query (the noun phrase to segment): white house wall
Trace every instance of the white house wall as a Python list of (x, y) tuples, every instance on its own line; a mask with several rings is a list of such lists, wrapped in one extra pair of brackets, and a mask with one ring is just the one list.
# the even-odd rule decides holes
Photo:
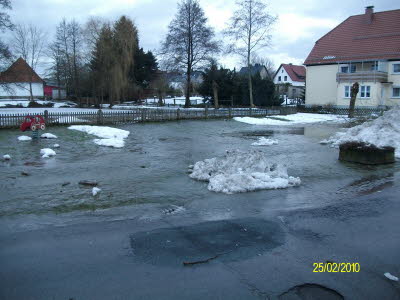
[(306, 70), (306, 105), (336, 105), (337, 99), (337, 87), (336, 76), (338, 68), (337, 65), (320, 65), (316, 66), (308, 66)]
[[(5, 86), (0, 85), (0, 97), (30, 97), (30, 92), (29, 83), (20, 83), (16, 84), (7, 84), (7, 88), (3, 87)], [(44, 90), (43, 83), (32, 83), (32, 92), (34, 97), (43, 97), (44, 95)]]
[[(303, 86), (306, 84), (303, 82), (293, 81), (290, 77), (289, 75), (283, 67), (281, 66), (276, 74), (276, 75), (274, 78), (274, 83), (277, 84), (283, 84), (288, 83), (294, 86)], [(281, 81), (278, 81), (278, 77), (281, 76)], [(285, 76), (287, 76), (287, 80), (286, 81), (284, 80)]]

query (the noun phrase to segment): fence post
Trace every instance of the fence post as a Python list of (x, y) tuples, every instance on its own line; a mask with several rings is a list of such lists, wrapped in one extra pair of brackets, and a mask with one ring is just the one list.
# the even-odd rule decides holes
[(103, 123), (103, 113), (101, 109), (99, 109), (97, 115), (97, 123), (98, 125), (102, 125)]
[(208, 107), (206, 104), (205, 108), (205, 112), (204, 110), (205, 115), (205, 119), (209, 118), (208, 117)]
[(48, 121), (48, 110), (45, 110), (44, 113), (44, 118), (46, 125)]
[(180, 110), (178, 107), (177, 112), (177, 114), (176, 119), (179, 120), (180, 118)]
[(252, 107), (250, 107), (249, 110), (249, 115), (251, 118), (252, 114)]
[(229, 118), (232, 118), (232, 108), (230, 107), (229, 106), (228, 111)]
[[(145, 122), (146, 118), (146, 109), (143, 108), (141, 111), (141, 116), (142, 122)], [(147, 103), (147, 98), (146, 101)]]

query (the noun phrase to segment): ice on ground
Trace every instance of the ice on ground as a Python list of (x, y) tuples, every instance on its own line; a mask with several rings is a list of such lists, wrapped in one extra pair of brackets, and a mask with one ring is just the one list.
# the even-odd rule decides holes
[(108, 139), (95, 139), (93, 140), (97, 145), (104, 146), (112, 147), (117, 148), (123, 148), (125, 144), (124, 140), (122, 139), (115, 138), (112, 138)]
[(28, 141), (32, 140), (32, 138), (28, 136), (19, 136), (18, 139), (20, 141)]
[(9, 154), (5, 154), (4, 156), (3, 154), (3, 159), (6, 160), (11, 160), (11, 156)]
[(41, 135), (41, 138), (53, 139), (57, 139), (58, 137), (55, 135), (51, 133), (45, 133)]
[(390, 146), (395, 148), (395, 156), (400, 159), (400, 107), (397, 106), (386, 112), (380, 117), (373, 120), (348, 129), (343, 132), (338, 132), (327, 140), (324, 140), (319, 143), (325, 144), (329, 143), (338, 148), (340, 144), (348, 142), (362, 142), (380, 147)]
[(94, 142), (99, 145), (112, 147), (119, 148), (124, 147), (124, 139), (128, 137), (131, 132), (124, 130), (110, 127), (102, 126), (78, 125), (74, 125), (67, 128), (80, 131), (81, 131), (98, 137), (102, 139), (94, 139)]
[(393, 281), (399, 281), (399, 278), (393, 275), (388, 272), (387, 272), (383, 274), (385, 275), (384, 276), (389, 279)]
[(92, 190), (92, 195), (95, 196), (102, 191), (101, 190), (101, 189), (97, 187), (93, 187)]
[(264, 137), (260, 137), (258, 141), (251, 144), (254, 146), (267, 146), (274, 145), (278, 144), (278, 140), (268, 139)]
[(331, 122), (338, 123), (346, 121), (347, 119), (346, 117), (337, 115), (329, 114), (324, 114), (302, 113), (295, 114), (285, 116), (281, 115), (272, 117), (259, 118), (247, 117), (238, 117), (232, 118), (237, 121), (255, 125), (285, 125), (283, 126), (298, 124), (318, 123), (325, 122)]
[(208, 188), (210, 191), (221, 192), (228, 194), (253, 191), (267, 189), (280, 189), (300, 185), (301, 181), (299, 177), (293, 177), (288, 175), (286, 166), (276, 163), (271, 163), (263, 152), (252, 150), (247, 152), (237, 151), (228, 151), (223, 157), (207, 159), (197, 162), (190, 171), (190, 177), (201, 181), (209, 181)]
[(58, 144), (54, 144), (53, 147), (55, 148), (59, 148), (61, 146)]
[(56, 155), (56, 152), (53, 150), (49, 148), (44, 148), (40, 150), (40, 154), (42, 155), (42, 158), (48, 158)]

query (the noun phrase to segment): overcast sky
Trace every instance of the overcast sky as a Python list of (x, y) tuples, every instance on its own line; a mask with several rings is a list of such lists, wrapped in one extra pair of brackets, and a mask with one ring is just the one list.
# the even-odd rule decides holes
[[(147, 50), (157, 50), (167, 31), (167, 26), (176, 13), (178, 0), (12, 0), (13, 10), (10, 14), (14, 23), (23, 22), (27, 23), (31, 22), (44, 29), (48, 34), (48, 40), (53, 39), (55, 28), (62, 18), (74, 19), (83, 24), (89, 16), (98, 16), (113, 20), (123, 14), (128, 16), (134, 20), (139, 30), (140, 46)], [(364, 7), (368, 5), (375, 5), (375, 11), (391, 10), (400, 8), (399, 2), (395, 0), (300, 0), (268, 0), (270, 13), (278, 16), (279, 19), (274, 28), (271, 48), (265, 49), (259, 56), (270, 58), (277, 67), (281, 63), (289, 63), (302, 64), (317, 39), (337, 25), (350, 15), (360, 14), (364, 13)], [(218, 36), (225, 27), (235, 8), (235, 0), (200, 0), (200, 4), (204, 9), (210, 25), (213, 26)], [(220, 63), (231, 68), (242, 65), (238, 57), (226, 57), (220, 58)]]

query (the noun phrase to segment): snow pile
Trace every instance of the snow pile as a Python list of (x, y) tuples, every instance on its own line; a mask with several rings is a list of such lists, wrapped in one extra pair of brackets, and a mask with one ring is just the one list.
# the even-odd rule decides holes
[(395, 156), (400, 159), (400, 107), (398, 106), (386, 112), (380, 117), (376, 119), (348, 129), (346, 131), (338, 133), (326, 140), (319, 142), (322, 144), (327, 144), (329, 143), (336, 147), (343, 143), (350, 142), (362, 142), (380, 147), (390, 146), (396, 148)]
[(42, 158), (48, 158), (56, 155), (56, 152), (53, 150), (49, 148), (45, 148), (40, 150), (40, 154), (42, 155)]
[(9, 154), (5, 154), (4, 156), (3, 154), (3, 159), (6, 160), (11, 160), (11, 156)]
[(260, 137), (258, 141), (251, 144), (254, 146), (267, 146), (274, 145), (278, 144), (278, 140), (268, 139), (264, 137)]
[(97, 187), (93, 187), (92, 190), (92, 195), (95, 197), (97, 194), (101, 192), (101, 189)]
[(102, 126), (78, 125), (74, 125), (67, 128), (76, 130), (97, 136), (102, 139), (94, 139), (94, 142), (99, 145), (120, 148), (124, 147), (124, 139), (128, 137), (130, 133), (129, 131), (119, 129), (110, 127)]
[(268, 160), (263, 152), (253, 150), (248, 152), (237, 151), (228, 151), (223, 158), (213, 158), (198, 162), (192, 167), (190, 177), (202, 181), (209, 181), (208, 188), (211, 191), (227, 193), (228, 194), (253, 191), (265, 189), (277, 189), (300, 185), (300, 178), (288, 176), (287, 170), (285, 166), (280, 164), (272, 163)]
[(330, 122), (339, 123), (344, 121), (347, 119), (343, 116), (328, 114), (323, 114), (301, 113), (296, 114), (283, 116), (261, 118), (245, 117), (235, 117), (234, 120), (245, 123), (249, 124), (258, 125), (287, 125), (304, 124), (326, 122)]
[(53, 134), (49, 133), (45, 133), (41, 135), (41, 138), (53, 139), (57, 139), (57, 136)]
[(393, 281), (399, 281), (398, 277), (397, 277), (393, 275), (388, 272), (384, 273), (384, 276), (389, 279)]
[(54, 144), (53, 147), (55, 148), (59, 148), (61, 146), (58, 144)]
[(18, 139), (20, 141), (28, 141), (32, 140), (32, 138), (28, 136), (19, 136)]

